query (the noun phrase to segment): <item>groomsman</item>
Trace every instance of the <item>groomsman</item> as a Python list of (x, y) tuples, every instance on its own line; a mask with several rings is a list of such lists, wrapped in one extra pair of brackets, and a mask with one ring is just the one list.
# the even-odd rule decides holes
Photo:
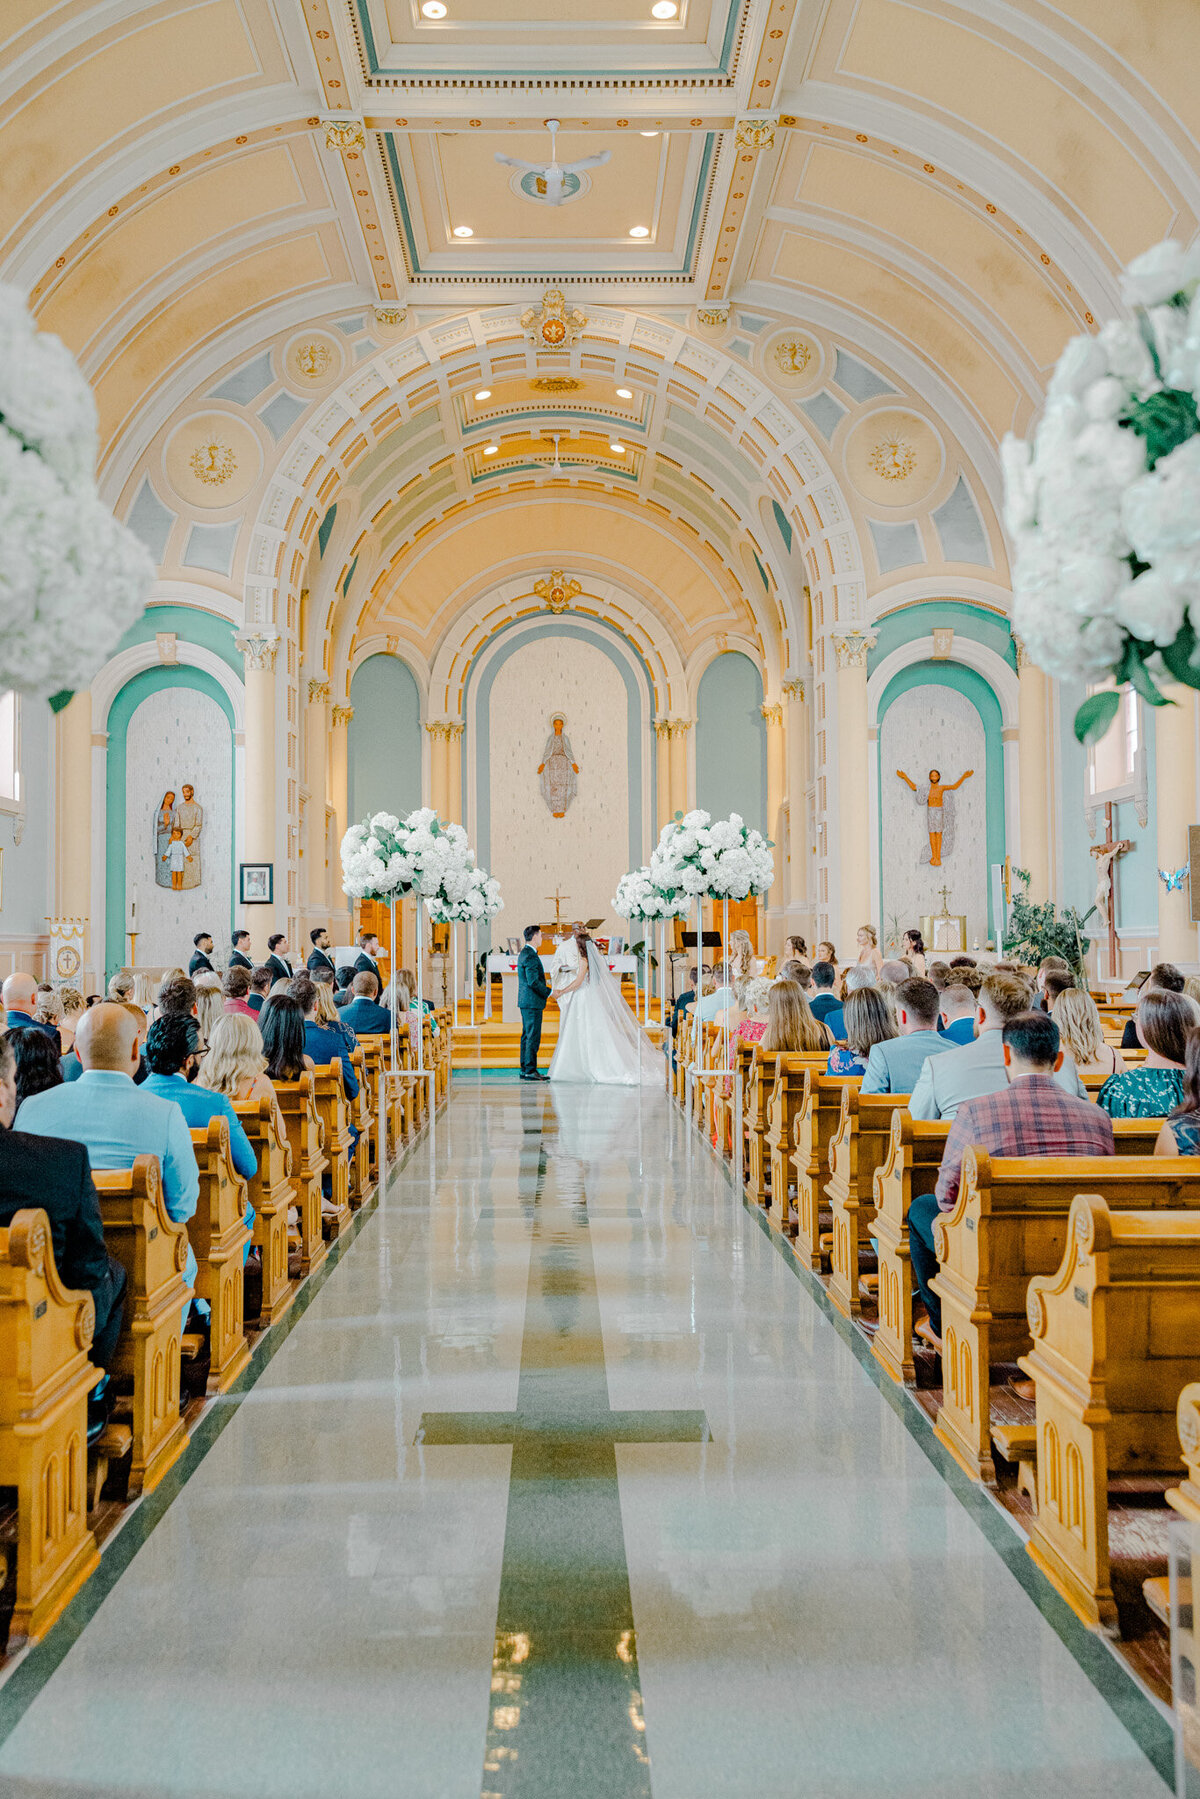
[(363, 930), (358, 933), (356, 941), (359, 951), (354, 967), (354, 973), (372, 973), (379, 977), (378, 960), (380, 949), (378, 938), (373, 932)]
[(250, 954), (251, 940), (249, 932), (239, 929), (232, 934), (232, 950), (229, 962), (229, 967), (241, 967), (252, 972), (255, 965)]
[(188, 969), (189, 977), (194, 978), (198, 972), (216, 972), (211, 960), (214, 944), (211, 934), (201, 930), (194, 938), (194, 952), (191, 958)]
[(307, 967), (309, 974), (315, 976), (318, 971), (326, 970), (336, 975), (335, 965), (329, 953), (329, 932), (323, 926), (310, 931), (310, 940), (313, 947), (307, 959)]
[(270, 969), (273, 980), (281, 979), (291, 980), (293, 972), (286, 958), (288, 954), (288, 945), (285, 933), (275, 933), (268, 937), (268, 957), (264, 966)]

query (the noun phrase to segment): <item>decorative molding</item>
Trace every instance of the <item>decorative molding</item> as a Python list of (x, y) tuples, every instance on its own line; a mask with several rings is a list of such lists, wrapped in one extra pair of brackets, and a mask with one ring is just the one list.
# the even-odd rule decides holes
[(684, 736), (691, 728), (694, 720), (679, 717), (666, 721), (666, 729), (668, 737)]
[(433, 738), (451, 742), (456, 740), (462, 736), (464, 727), (461, 721), (446, 719), (427, 722), (425, 728), (428, 734)]
[(331, 716), (333, 727), (348, 726), (354, 716), (354, 707), (347, 705), (335, 705), (332, 709)]
[(784, 716), (782, 703), (777, 702), (763, 703), (760, 709), (761, 715), (768, 726), (777, 726), (782, 727)]
[(876, 635), (855, 630), (847, 633), (833, 632), (832, 639), (838, 669), (865, 668), (869, 651), (877, 645)]
[(365, 148), (365, 133), (363, 123), (354, 119), (327, 119), (321, 121), (325, 134), (327, 149), (343, 151)]
[(552, 287), (545, 290), (539, 307), (531, 307), (521, 314), (520, 323), (539, 349), (556, 350), (565, 348), (576, 340), (588, 323), (588, 317), (576, 307), (568, 308), (562, 289)]
[(781, 690), (784, 694), (795, 699), (799, 703), (803, 703), (806, 696), (806, 688), (804, 680), (799, 678), (793, 678), (783, 682)]
[(947, 661), (952, 659), (954, 637), (955, 633), (953, 627), (934, 627), (931, 633), (934, 645), (931, 659), (937, 661)]
[(1014, 632), (1012, 638), (1016, 656), (1016, 663), (1018, 674), (1028, 670), (1036, 667), (1026, 648), (1022, 639)]
[(331, 694), (331, 686), (329, 682), (314, 678), (309, 680), (307, 690), (309, 704), (323, 704), (329, 701)]
[(247, 671), (265, 672), (274, 670), (277, 652), (281, 641), (281, 632), (268, 629), (248, 632), (235, 636), (234, 646), (244, 657)]
[(696, 315), (698, 323), (702, 326), (709, 329), (723, 327), (728, 323), (730, 314), (730, 305), (716, 307), (699, 308)]
[(773, 145), (780, 118), (777, 113), (755, 112), (738, 118), (736, 129), (736, 143), (739, 148), (751, 151), (770, 149)]
[(165, 666), (173, 666), (178, 664), (178, 641), (176, 632), (156, 632), (155, 639), (159, 662)]
[(408, 310), (406, 306), (376, 306), (372, 309), (375, 320), (378, 324), (391, 328), (402, 326), (407, 320)]
[(562, 570), (552, 570), (547, 578), (534, 583), (534, 593), (543, 600), (551, 613), (561, 614), (569, 610), (572, 602), (582, 591), (582, 584), (574, 578), (567, 579)]

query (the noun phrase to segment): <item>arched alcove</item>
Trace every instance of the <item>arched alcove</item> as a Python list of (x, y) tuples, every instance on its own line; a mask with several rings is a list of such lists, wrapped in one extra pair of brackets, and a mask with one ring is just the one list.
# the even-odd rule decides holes
[(764, 694), (761, 676), (752, 661), (741, 652), (731, 651), (714, 658), (701, 677), (698, 691), (695, 756), (697, 805), (721, 818), (737, 811), (751, 827), (767, 829), (767, 757), (766, 730), (762, 712)]
[(348, 729), (348, 807), (350, 819), (356, 821), (380, 811), (402, 815), (422, 805), (422, 756), (420, 698), (417, 682), (408, 666), (399, 658), (383, 652), (368, 658), (357, 668), (350, 686), (350, 701), (354, 714)]

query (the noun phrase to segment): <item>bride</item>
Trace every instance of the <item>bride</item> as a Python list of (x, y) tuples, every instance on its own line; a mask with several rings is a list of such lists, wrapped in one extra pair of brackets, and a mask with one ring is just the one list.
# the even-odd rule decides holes
[(664, 1080), (664, 1058), (650, 1044), (622, 996), (620, 986), (582, 924), (578, 924), (557, 953), (552, 975), (552, 991), (560, 1010), (558, 1041), (547, 1077), (552, 1081), (624, 1085), (661, 1085)]

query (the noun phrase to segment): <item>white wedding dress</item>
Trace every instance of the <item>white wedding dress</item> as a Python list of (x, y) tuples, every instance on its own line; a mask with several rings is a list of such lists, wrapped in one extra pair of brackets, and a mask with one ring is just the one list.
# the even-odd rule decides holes
[[(630, 1086), (664, 1084), (665, 1060), (645, 1036), (595, 944), (587, 942), (588, 977), (582, 986), (559, 1000), (560, 1016), (557, 1046), (549, 1068), (550, 1081)], [(580, 968), (578, 947), (572, 937), (560, 948), (552, 970), (552, 987), (555, 997), (576, 978)]]

